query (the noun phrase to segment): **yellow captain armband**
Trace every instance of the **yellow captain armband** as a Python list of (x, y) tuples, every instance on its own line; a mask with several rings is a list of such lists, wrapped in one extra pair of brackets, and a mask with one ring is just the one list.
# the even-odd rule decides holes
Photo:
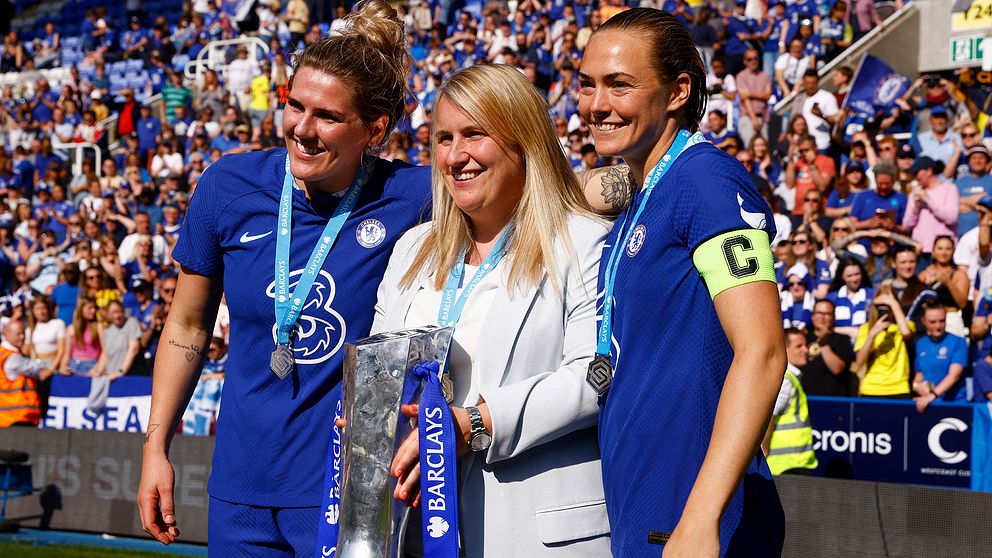
[(742, 229), (721, 234), (706, 241), (695, 249), (692, 257), (694, 265), (702, 277), (712, 298), (732, 287), (758, 281), (776, 282), (773, 257), (771, 251), (768, 235), (765, 231), (756, 229)]

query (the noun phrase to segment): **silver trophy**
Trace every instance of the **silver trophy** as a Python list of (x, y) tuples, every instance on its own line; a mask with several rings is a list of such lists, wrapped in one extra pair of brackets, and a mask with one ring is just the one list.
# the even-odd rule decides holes
[(389, 475), (390, 466), (397, 447), (412, 430), (412, 423), (400, 415), (400, 405), (418, 401), (423, 383), (409, 372), (417, 365), (434, 361), (443, 367), (448, 351), (453, 328), (425, 327), (379, 334), (346, 345), (344, 366), (343, 413), (348, 422), (343, 434), (343, 460), (339, 533), (336, 556), (340, 558), (398, 558), (400, 526), (405, 510), (404, 506), (393, 506), (394, 484)]

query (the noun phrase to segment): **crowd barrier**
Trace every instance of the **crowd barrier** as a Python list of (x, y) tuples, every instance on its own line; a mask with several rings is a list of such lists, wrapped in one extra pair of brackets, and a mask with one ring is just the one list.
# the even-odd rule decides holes
[[(992, 494), (943, 488), (786, 475), (775, 479), (787, 520), (785, 558), (885, 557), (920, 558), (951, 556), (966, 558), (987, 556), (992, 544), (992, 532), (988, 528), (988, 518), (992, 517)], [(24, 526), (137, 536), (143, 536), (135, 503), (140, 474), (142, 435), (133, 433), (16, 428), (0, 429), (0, 448), (18, 448), (30, 453), (37, 495), (11, 500), (7, 516), (20, 520)], [(175, 504), (178, 522), (185, 542), (207, 542), (207, 502), (206, 485), (214, 443), (213, 437), (176, 437), (170, 454), (176, 474)]]
[(948, 403), (938, 402), (930, 405), (924, 413), (917, 413), (914, 402), (863, 398), (838, 398), (809, 396), (810, 419), (813, 426), (814, 447), (820, 463), (815, 474), (828, 477), (992, 491), (992, 457), (989, 446), (992, 441), (992, 404)]

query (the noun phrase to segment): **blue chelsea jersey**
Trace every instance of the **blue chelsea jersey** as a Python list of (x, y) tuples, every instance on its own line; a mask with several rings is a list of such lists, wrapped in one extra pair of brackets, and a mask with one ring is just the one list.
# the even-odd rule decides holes
[[(340, 385), (344, 343), (367, 336), (372, 322), (377, 291), (395, 241), (409, 228), (429, 218), (430, 168), (380, 160), (334, 244), (302, 310), (292, 344), (297, 369), (282, 381), (269, 368), (270, 355), (275, 345), (274, 290), (275, 230), (286, 155), (286, 149), (271, 150), (223, 157), (203, 174), (193, 197), (173, 258), (191, 271), (222, 280), (231, 318), (229, 355), (223, 406), (219, 417), (209, 494), (223, 500), (252, 505), (279, 507), (319, 506), (324, 462)], [(292, 292), (339, 198), (332, 196), (308, 200), (302, 190), (294, 190), (289, 286)]]
[[(734, 355), (711, 300), (720, 274), (709, 272), (717, 268), (701, 264), (700, 253), (708, 252), (714, 240), (723, 248), (714, 252), (725, 274), (729, 266), (740, 283), (758, 280), (775, 282), (769, 243), (775, 234), (772, 213), (740, 163), (707, 142), (691, 146), (679, 156), (654, 190), (628, 244), (614, 248), (624, 250), (615, 280), (612, 353), (617, 371), (610, 390), (602, 401), (599, 426), (605, 492), (614, 557), (659, 557), (663, 547), (654, 542), (675, 529), (708, 447), (720, 393)], [(721, 522), (721, 556), (779, 556), (784, 534), (784, 516), (765, 460), (757, 456), (750, 465)], [(599, 293), (603, 292), (604, 265), (622, 227), (615, 226), (608, 240), (601, 260)]]

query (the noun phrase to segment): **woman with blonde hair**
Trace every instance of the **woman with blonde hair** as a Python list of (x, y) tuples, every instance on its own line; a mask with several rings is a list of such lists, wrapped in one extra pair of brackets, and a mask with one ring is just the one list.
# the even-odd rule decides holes
[(166, 545), (177, 540), (181, 521), (173, 504), (175, 477), (169, 458), (170, 443), (204, 364), (222, 293), (232, 309), (230, 347), (209, 487), (209, 547), (216, 555), (302, 556), (336, 546), (336, 534), (324, 515), (332, 492), (321, 481), (336, 482), (334, 464), (326, 461), (342, 385), (344, 344), (367, 336), (372, 323), (376, 292), (396, 241), (429, 211), (429, 171), (375, 156), (404, 113), (409, 58), (403, 24), (384, 0), (366, 0), (357, 4), (337, 33), (318, 40), (296, 53), (283, 119), (284, 147), (227, 156), (215, 161), (201, 175), (171, 259), (180, 264), (175, 294), (158, 346), (138, 502), (144, 530)]
[(911, 358), (907, 341), (911, 339), (916, 326), (907, 319), (899, 303), (895, 298), (889, 285), (884, 283), (877, 290), (868, 313), (868, 321), (860, 326), (855, 343), (856, 358), (852, 368), (860, 380), (859, 395), (866, 396), (906, 399), (911, 398), (909, 381), (910, 375)]
[[(398, 241), (379, 290), (373, 332), (436, 324), (456, 327), (448, 360), (453, 389), (451, 408), (459, 457), (460, 494), (459, 539), (465, 556), (608, 556), (610, 549), (596, 437), (597, 395), (584, 380), (595, 350), (596, 286), (599, 258), (609, 226), (593, 216), (555, 136), (543, 98), (517, 69), (501, 65), (476, 65), (454, 74), (439, 90), (433, 115), (433, 221), (412, 229)], [(390, 470), (398, 479), (394, 496), (417, 505), (419, 477), (424, 471), (416, 431), (401, 444)], [(432, 556), (415, 509), (406, 540), (410, 555)]]

